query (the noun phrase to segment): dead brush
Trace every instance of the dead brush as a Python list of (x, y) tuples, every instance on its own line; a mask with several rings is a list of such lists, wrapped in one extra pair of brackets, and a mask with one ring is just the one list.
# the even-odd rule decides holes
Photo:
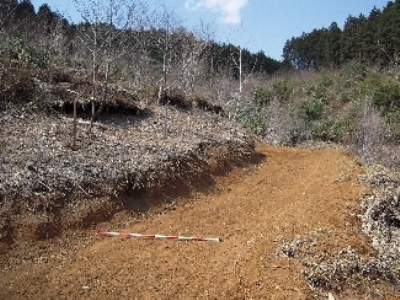
[(20, 103), (26, 103), (33, 100), (33, 96), (35, 92), (36, 88), (35, 83), (32, 78), (32, 71), (29, 67), (25, 66), (19, 66), (17, 67), (7, 67), (0, 71), (0, 102), (5, 101), (5, 102)]
[(277, 254), (281, 257), (292, 258), (300, 260), (304, 267), (302, 274), (313, 291), (329, 291), (342, 292), (349, 288), (355, 289), (364, 294), (373, 294), (371, 290), (370, 286), (380, 282), (381, 280), (388, 281), (396, 285), (400, 283), (400, 266), (395, 258), (389, 254), (372, 257), (361, 257), (357, 251), (350, 247), (335, 253), (330, 253), (329, 251), (317, 252), (317, 242), (318, 234), (324, 232), (318, 231), (314, 231), (306, 236), (297, 236), (292, 239), (284, 241)]
[(161, 96), (160, 100), (160, 104), (165, 105), (170, 105), (182, 110), (187, 111), (194, 109), (198, 109), (203, 111), (217, 114), (222, 116), (226, 116), (224, 110), (222, 106), (213, 104), (212, 102), (198, 95), (188, 94), (176, 89), (167, 91)]
[(363, 181), (369, 183), (373, 190), (373, 195), (371, 195), (362, 202), (363, 218), (363, 231), (371, 237), (372, 245), (377, 251), (376, 255), (368, 257), (361, 257), (358, 252), (350, 247), (335, 253), (324, 252), (315, 254), (315, 251), (309, 251), (315, 243), (307, 237), (297, 237), (283, 244), (281, 251), (286, 257), (300, 259), (304, 267), (302, 272), (309, 286), (314, 290), (324, 290), (341, 292), (349, 288), (353, 288), (367, 295), (373, 295), (372, 286), (381, 281), (387, 281), (397, 287), (400, 283), (400, 175), (383, 167), (373, 167), (362, 177)]
[(400, 285), (400, 208), (400, 173), (380, 166), (377, 166), (369, 169), (367, 173), (362, 179), (369, 184), (373, 193), (364, 199), (361, 206), (363, 211), (362, 219), (363, 223), (363, 231), (371, 238), (372, 246), (377, 250), (377, 267), (383, 271), (383, 278), (397, 285)]
[(193, 106), (193, 104), (184, 94), (177, 90), (173, 90), (169, 91), (166, 91), (161, 95), (160, 100), (160, 104), (165, 105), (171, 105), (175, 107), (186, 111), (191, 109)]
[(355, 250), (349, 247), (335, 254), (325, 253), (320, 254), (313, 258), (306, 258), (303, 262), (305, 268), (302, 272), (307, 282), (313, 289), (318, 288), (340, 292), (346, 289), (346, 287), (351, 287), (363, 290), (368, 289), (368, 285), (372, 282), (378, 281), (385, 276), (387, 271), (376, 259), (372, 258), (368, 260), (362, 259)]
[(311, 256), (315, 254), (315, 250), (314, 248), (316, 244), (314, 238), (310, 237), (306, 237), (296, 236), (295, 238), (284, 242), (279, 252), (278, 251), (278, 255), (282, 257), (293, 258), (303, 258), (309, 255), (311, 255)]

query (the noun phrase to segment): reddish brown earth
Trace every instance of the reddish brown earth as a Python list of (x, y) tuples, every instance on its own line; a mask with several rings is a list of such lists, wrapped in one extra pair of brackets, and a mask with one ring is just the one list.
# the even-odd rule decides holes
[[(261, 162), (244, 170), (236, 170), (216, 179), (216, 184), (212, 191), (194, 192), (191, 199), (177, 199), (175, 204), (165, 209), (159, 207), (144, 215), (121, 213), (108, 222), (100, 224), (89, 230), (66, 232), (60, 237), (47, 241), (37, 241), (32, 244), (27, 243), (24, 256), (20, 247), (18, 256), (11, 251), (3, 254), (0, 283), (0, 299), (238, 299), (313, 299), (313, 293), (301, 273), (302, 265), (298, 260), (281, 257), (277, 255), (284, 241), (298, 235), (305, 236), (318, 230), (317, 248), (321, 251), (335, 252), (350, 246), (363, 255), (371, 253), (367, 238), (361, 233), (361, 225), (355, 216), (359, 211), (361, 195), (368, 190), (357, 180), (363, 170), (357, 159), (338, 150), (308, 150), (258, 145), (257, 151), (265, 156)], [(223, 241), (219, 243), (205, 242), (188, 242), (101, 237), (95, 234), (99, 229), (133, 232), (221, 237)], [(333, 295), (339, 299), (355, 299), (355, 292), (348, 290), (341, 295)], [(387, 295), (383, 291), (381, 300)]]

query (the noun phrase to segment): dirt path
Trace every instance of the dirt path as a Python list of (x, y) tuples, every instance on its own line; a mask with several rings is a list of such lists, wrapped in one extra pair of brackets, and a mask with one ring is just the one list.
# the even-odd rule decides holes
[(0, 299), (169, 299), (306, 299), (310, 291), (302, 275), (300, 262), (277, 256), (283, 241), (298, 235), (308, 235), (312, 232), (319, 232), (317, 243), (319, 250), (336, 251), (351, 245), (361, 253), (369, 252), (366, 239), (360, 232), (360, 225), (353, 215), (359, 208), (361, 192), (366, 188), (358, 184), (358, 175), (363, 171), (353, 158), (337, 150), (327, 150), (315, 151), (259, 145), (257, 150), (265, 156), (265, 161), (250, 170), (246, 174), (235, 172), (220, 180), (219, 191), (202, 195), (198, 198), (178, 205), (167, 212), (138, 219), (117, 217), (114, 223), (99, 224), (98, 228), (144, 233), (177, 234), (222, 237), (222, 243), (164, 241), (154, 240), (111, 238), (96, 236), (94, 231), (84, 232), (88, 237), (83, 237), (78, 233), (70, 238), (81, 241), (73, 246), (63, 246), (62, 236), (58, 242), (40, 242), (37, 247), (46, 248), (49, 255), (33, 256), (24, 262), (2, 268)]

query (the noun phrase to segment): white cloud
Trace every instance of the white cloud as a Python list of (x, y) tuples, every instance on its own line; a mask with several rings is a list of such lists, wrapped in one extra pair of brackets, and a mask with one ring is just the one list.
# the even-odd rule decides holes
[(241, 19), (240, 11), (245, 7), (249, 0), (187, 0), (185, 4), (186, 8), (190, 10), (207, 9), (213, 12), (220, 14), (223, 22), (229, 24), (236, 24), (240, 23)]

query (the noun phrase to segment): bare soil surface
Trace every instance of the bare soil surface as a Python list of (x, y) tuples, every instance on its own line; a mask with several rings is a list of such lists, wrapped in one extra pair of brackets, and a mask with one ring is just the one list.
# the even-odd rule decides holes
[[(3, 252), (1, 260), (0, 299), (221, 299), (327, 299), (329, 291), (317, 292), (311, 289), (301, 272), (304, 267), (300, 261), (280, 255), (283, 244), (297, 236), (312, 236), (315, 241), (314, 249), (319, 253), (333, 253), (349, 247), (365, 256), (374, 254), (368, 239), (362, 232), (359, 214), (362, 194), (369, 192), (367, 187), (358, 181), (363, 169), (356, 158), (341, 151), (332, 149), (310, 150), (269, 146), (260, 143), (256, 149), (259, 154), (259, 162), (244, 169), (237, 169), (215, 179), (215, 186), (210, 190), (210, 182), (203, 183), (206, 188), (193, 191), (190, 197), (170, 199), (169, 204), (156, 206), (143, 214), (122, 211), (108, 221), (87, 229), (66, 231), (57, 238), (22, 243), (17, 247)], [(98, 230), (109, 230), (142, 233), (220, 237), (221, 243), (106, 237), (97, 235)], [(348, 286), (339, 295), (333, 290), (332, 295), (337, 299), (383, 299), (387, 296), (399, 295), (400, 290), (381, 283), (359, 290)]]

